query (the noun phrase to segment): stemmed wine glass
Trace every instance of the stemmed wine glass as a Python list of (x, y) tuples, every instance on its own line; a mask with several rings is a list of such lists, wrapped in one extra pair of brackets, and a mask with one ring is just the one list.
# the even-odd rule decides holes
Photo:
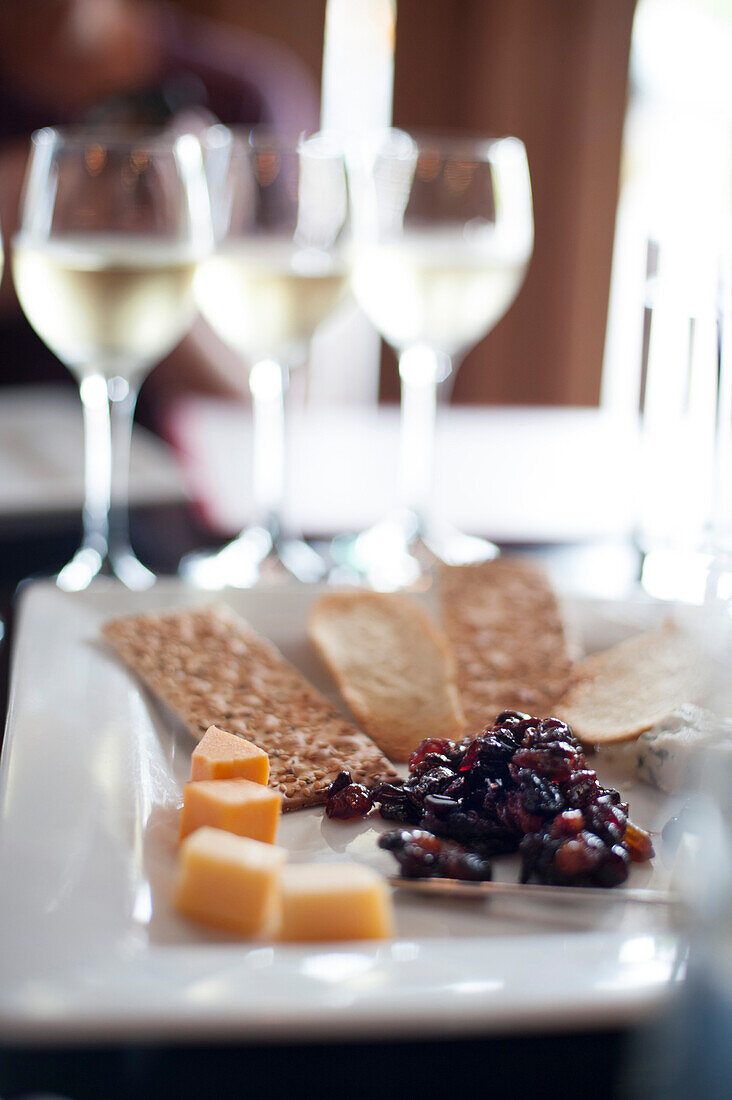
[(193, 279), (197, 262), (211, 247), (210, 209), (200, 143), (191, 135), (145, 135), (132, 132), (46, 129), (33, 134), (22, 204), (20, 229), (13, 242), (12, 267), (19, 301), (32, 327), (79, 381), (85, 436), (85, 492), (82, 546), (58, 575), (57, 584), (66, 590), (82, 590), (98, 574), (114, 575), (130, 588), (146, 588), (155, 577), (135, 556), (129, 542), (127, 505), (129, 454), (136, 395), (145, 376), (181, 339), (195, 316)]
[(254, 519), (236, 539), (214, 555), (197, 553), (183, 563), (184, 574), (205, 588), (228, 584), (245, 587), (264, 579), (278, 581), (292, 576), (305, 581), (317, 580), (326, 569), (321, 558), (302, 538), (283, 527), (287, 467), (285, 401), (291, 371), (305, 362), (314, 330), (334, 311), (346, 294), (350, 273), (347, 215), (348, 209), (345, 165), (341, 148), (324, 133), (291, 138), (264, 130), (242, 131), (215, 126), (205, 144), (217, 250), (200, 267), (196, 277), (196, 295), (200, 310), (215, 332), (247, 363), (253, 418), (252, 491)]
[(532, 200), (526, 152), (522, 142), (512, 137), (485, 139), (414, 137), (402, 131), (389, 131), (363, 146), (361, 157), (349, 161), (354, 194), (355, 246), (354, 290), (358, 303), (383, 337), (398, 352), (401, 387), (400, 472), (401, 510), (350, 542), (342, 540), (333, 545), (336, 557), (381, 588), (413, 582), (433, 557), (453, 563), (483, 560), (498, 553), (494, 544), (450, 530), (435, 517), (432, 507), (435, 420), (438, 386), (452, 374), (465, 352), (483, 338), (508, 309), (520, 289), (533, 246)]

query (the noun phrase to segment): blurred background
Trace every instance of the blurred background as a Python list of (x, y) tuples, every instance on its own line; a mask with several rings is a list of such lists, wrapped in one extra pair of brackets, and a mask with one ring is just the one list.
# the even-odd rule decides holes
[[(732, 212), (732, 0), (165, 0), (0, 0), (0, 218), (6, 261), (0, 286), (0, 709), (4, 711), (8, 655), (1, 632), (11, 626), (16, 585), (28, 576), (54, 576), (79, 546), (84, 485), (81, 408), (73, 377), (33, 331), (16, 299), (10, 262), (31, 131), (43, 126), (139, 124), (202, 133), (210, 124), (269, 125), (290, 133), (335, 124), (354, 134), (391, 123), (409, 131), (516, 135), (527, 146), (536, 234), (527, 276), (514, 304), (460, 364), (451, 386), (442, 386), (436, 455), (436, 509), (462, 530), (541, 557), (563, 590), (613, 597), (639, 591), (703, 602), (712, 557), (725, 550), (719, 592), (728, 610), (732, 591), (732, 350), (721, 339), (732, 326), (730, 223)], [(239, 359), (199, 317), (181, 343), (151, 372), (142, 389), (133, 444), (130, 486), (132, 543), (140, 559), (157, 572), (175, 573), (182, 558), (201, 547), (217, 548), (252, 519), (252, 419), (246, 373)], [(326, 551), (333, 536), (374, 525), (395, 501), (399, 421), (399, 376), (395, 357), (352, 302), (316, 332), (308, 369), (293, 376), (289, 521)], [(616, 1032), (577, 1039), (572, 1051), (586, 1051), (593, 1095), (617, 1078), (622, 1036)], [(547, 1037), (535, 1064), (565, 1076), (568, 1054)], [(504, 1081), (524, 1062), (523, 1040), (504, 1057)]]
[[(628, 538), (639, 530), (635, 446), (654, 365), (649, 284), (669, 271), (677, 308), (694, 324), (701, 285), (717, 262), (729, 211), (732, 7), (728, 0), (406, 0), (351, 5), (351, 40), (343, 30), (343, 4), (330, 0), (331, 48), (343, 57), (373, 54), (373, 87), (390, 84), (393, 48), (393, 125), (411, 130), (517, 135), (527, 147), (533, 190), (536, 242), (526, 281), (514, 305), (462, 362), (446, 401), (473, 409), (532, 409), (528, 417), (453, 421), (465, 443), (463, 466), (450, 467), (449, 482), (493, 481), (478, 505), (455, 504), (460, 526), (510, 543)], [(322, 93), (326, 121), (351, 113), (355, 131), (369, 121), (341, 66), (322, 90), (327, 0), (166, 0), (8, 0), (0, 10), (0, 207), (6, 251), (15, 230), (28, 135), (33, 128), (54, 123), (138, 121), (197, 128), (217, 119), (226, 123), (269, 123), (288, 130), (318, 126)], [(231, 353), (199, 319), (181, 345), (150, 376), (143, 388), (138, 418), (174, 446), (172, 466), (161, 458), (133, 476), (133, 501), (192, 496), (205, 532), (213, 537), (236, 531), (246, 518), (245, 380)], [(400, 397), (394, 353), (378, 346), (365, 321), (339, 317), (315, 338), (304, 404), (359, 409), (365, 417)], [(41, 382), (72, 385), (69, 374), (32, 331), (19, 310), (7, 264), (0, 293), (0, 372), (9, 430), (19, 431), (16, 409), (31, 407), (16, 387)], [(383, 490), (369, 460), (349, 470), (349, 493), (333, 486), (334, 511), (322, 513), (322, 493), (298, 512), (297, 522), (311, 536), (330, 536), (340, 524), (357, 530), (376, 519)], [(495, 454), (476, 474), (474, 458), (496, 429), (503, 443), (529, 449), (521, 487), (528, 495), (517, 510), (515, 481), (498, 485)], [(44, 421), (31, 421), (24, 438), (28, 479), (7, 490), (0, 510), (17, 517), (34, 498), (33, 461), (39, 476), (52, 456), (28, 453), (29, 437), (42, 438)], [(302, 439), (298, 445), (315, 482), (332, 466), (327, 448), (314, 457)], [(382, 437), (383, 418), (358, 448), (362, 455), (392, 453)], [(56, 484), (66, 509), (76, 490)], [(717, 309), (715, 280), (703, 308)], [(456, 462), (454, 434), (443, 462)], [(9, 469), (21, 461), (17, 447), (7, 460)], [(707, 513), (694, 517), (695, 530), (709, 521)], [(344, 450), (335, 426), (332, 450)], [(558, 411), (536, 420), (535, 410)], [(659, 497), (653, 483), (645, 497)]]

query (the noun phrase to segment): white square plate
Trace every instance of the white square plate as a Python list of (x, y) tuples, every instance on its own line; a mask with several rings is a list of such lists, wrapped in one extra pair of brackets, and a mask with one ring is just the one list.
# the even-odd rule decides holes
[[(190, 764), (191, 738), (168, 717), (99, 641), (98, 625), (114, 615), (211, 600), (174, 581), (163, 581), (147, 594), (132, 594), (110, 583), (70, 596), (43, 582), (27, 589), (19, 610), (0, 792), (0, 1030), (5, 1040), (106, 1041), (221, 1038), (252, 1040), (469, 1035), (531, 1028), (606, 1025), (642, 1017), (682, 974), (684, 954), (661, 913), (636, 906), (568, 907), (505, 899), (479, 903), (396, 897), (398, 934), (394, 942), (292, 946), (237, 942), (184, 921), (171, 907), (178, 806)], [(305, 615), (318, 589), (294, 586), (279, 589), (226, 592), (223, 598), (273, 641), (320, 689), (333, 693), (305, 638)], [(315, 809), (284, 816), (279, 838), (294, 860), (361, 860), (390, 871), (392, 858), (374, 843), (385, 822), (337, 823)], [(655, 605), (574, 601), (567, 605), (585, 649), (598, 649), (659, 621)], [(664, 821), (663, 799), (639, 783), (630, 790), (631, 815), (641, 826)], [(630, 882), (641, 886), (662, 881), (658, 859), (655, 868), (635, 867)], [(516, 861), (497, 860), (497, 877), (516, 880)]]

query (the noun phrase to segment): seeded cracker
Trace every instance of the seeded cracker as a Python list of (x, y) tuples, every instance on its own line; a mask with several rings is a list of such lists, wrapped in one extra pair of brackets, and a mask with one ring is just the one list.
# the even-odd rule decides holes
[(571, 663), (559, 608), (553, 591), (543, 571), (532, 564), (513, 558), (500, 558), (475, 565), (441, 567), (439, 575), (440, 622), (456, 656), (458, 689), (469, 730), (476, 732), (492, 721), (502, 709), (514, 709), (536, 715), (550, 715), (569, 682)]
[(343, 718), (328, 701), (279, 653), (275, 646), (225, 606), (210, 607), (125, 617), (105, 624), (101, 632), (122, 659), (199, 740), (211, 724), (248, 739), (268, 753), (270, 764), (269, 785), (284, 794), (283, 810), (293, 810), (324, 802), (324, 792), (340, 771), (348, 768), (354, 780), (370, 786), (379, 780), (397, 774), (373, 742)]

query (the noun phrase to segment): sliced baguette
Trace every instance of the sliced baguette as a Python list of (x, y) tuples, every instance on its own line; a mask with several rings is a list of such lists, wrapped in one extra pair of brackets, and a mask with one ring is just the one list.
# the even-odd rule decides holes
[(557, 715), (569, 723), (577, 737), (585, 743), (601, 745), (634, 740), (682, 704), (698, 702), (704, 687), (705, 679), (700, 652), (689, 636), (669, 619), (660, 628), (641, 634), (587, 658), (575, 666), (571, 686), (555, 708)]
[(456, 687), (452, 655), (442, 636), (424, 611), (410, 597), (370, 592), (331, 593), (318, 600), (312, 610), (309, 622), (309, 636), (332, 675), (343, 697), (361, 726), (392, 761), (404, 762), (421, 739), (429, 737), (450, 737), (463, 731), (464, 721)]

